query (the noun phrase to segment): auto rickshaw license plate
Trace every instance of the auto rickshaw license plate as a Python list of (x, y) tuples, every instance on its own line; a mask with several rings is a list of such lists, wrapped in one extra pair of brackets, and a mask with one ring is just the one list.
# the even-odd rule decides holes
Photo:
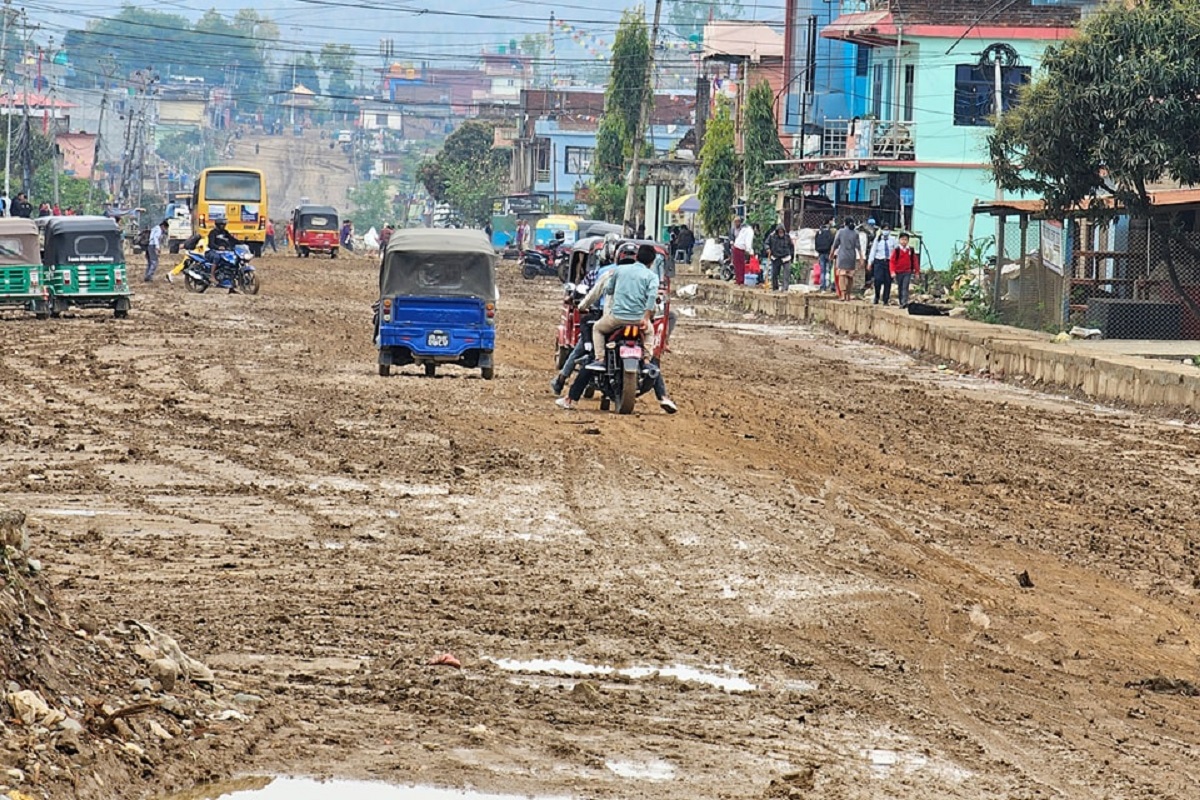
[(447, 347), (450, 343), (450, 338), (448, 334), (441, 332), (432, 332), (427, 335), (427, 345), (431, 347)]

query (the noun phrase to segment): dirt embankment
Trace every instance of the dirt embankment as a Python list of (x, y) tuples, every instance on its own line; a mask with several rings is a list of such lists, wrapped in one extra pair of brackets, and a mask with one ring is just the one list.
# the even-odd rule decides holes
[[(411, 370), (379, 379), (369, 334), (373, 263), (264, 258), (260, 296), (190, 295), (161, 283), (140, 291), (128, 322), (89, 313), (48, 323), (2, 318), (0, 493), (29, 514), (44, 572), (34, 585), (58, 615), (34, 611), (59, 670), (30, 670), (23, 681), (104, 741), (106, 790), (81, 778), (79, 797), (143, 797), (207, 774), (310, 773), (579, 797), (875, 798), (1195, 798), (1200, 731), (1196, 713), (1200, 526), (1193, 501), (1200, 445), (1196, 430), (960, 376), (815, 329), (766, 325), (706, 308), (682, 317), (665, 373), (681, 413), (669, 417), (647, 402), (631, 417), (556, 410), (547, 391), (557, 291), (548, 283), (503, 279), (496, 381), (447, 368), (430, 380)], [(131, 684), (146, 677), (127, 619), (162, 630), (213, 671), (222, 692), (262, 698), (233, 708), (250, 720), (213, 720), (229, 707), (190, 683), (173, 691), (194, 727), (159, 706), (125, 719), (131, 732), (95, 733), (87, 709), (126, 706), (163, 693)], [(97, 769), (60, 753), (52, 763), (81, 776)], [(68, 786), (44, 767), (33, 790)], [(16, 749), (11, 766), (33, 772), (26, 749)], [(427, 663), (449, 651), (462, 669)], [(94, 642), (101, 632), (117, 646), (111, 657)], [(151, 719), (174, 737), (155, 742)], [(98, 633), (73, 633), (86, 617)]]

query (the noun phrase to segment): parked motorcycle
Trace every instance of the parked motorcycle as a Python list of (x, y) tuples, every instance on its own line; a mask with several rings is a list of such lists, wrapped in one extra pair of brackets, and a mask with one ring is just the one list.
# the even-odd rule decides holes
[(556, 277), (565, 282), (570, 253), (568, 249), (557, 249), (553, 248), (545, 249), (538, 248), (525, 251), (522, 263), (522, 273), (524, 278), (529, 279), (545, 276)]
[(701, 265), (706, 268), (706, 273), (708, 277), (725, 281), (731, 281), (735, 277), (732, 262), (732, 241), (727, 235), (715, 238), (711, 238), (706, 241), (701, 254)]
[(215, 261), (217, 286), (253, 295), (259, 292), (259, 284), (255, 269), (251, 262), (253, 256), (247, 245), (237, 245), (233, 251), (208, 251), (207, 255), (187, 250), (187, 260), (183, 271), (185, 286), (190, 291), (202, 293), (213, 285), (211, 277), (213, 261)]
[(600, 410), (608, 410), (615, 407), (618, 414), (631, 414), (634, 408), (637, 396), (652, 390), (659, 373), (659, 366), (648, 359), (643, 343), (643, 332), (639, 325), (626, 325), (610, 334), (607, 338), (603, 360), (604, 370), (593, 372), (593, 383), (601, 395)]

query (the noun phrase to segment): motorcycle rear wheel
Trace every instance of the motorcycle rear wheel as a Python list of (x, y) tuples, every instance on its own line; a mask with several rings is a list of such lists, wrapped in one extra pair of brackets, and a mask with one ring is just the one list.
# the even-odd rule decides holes
[(618, 413), (623, 415), (632, 413), (636, 401), (638, 381), (637, 371), (625, 370), (622, 375), (622, 382)]
[(185, 271), (184, 274), (184, 284), (188, 291), (199, 293), (204, 292), (208, 285), (207, 282), (201, 281), (194, 278)]
[(522, 274), (525, 279), (533, 279), (537, 277), (537, 269), (527, 264), (522, 267), (523, 269)]

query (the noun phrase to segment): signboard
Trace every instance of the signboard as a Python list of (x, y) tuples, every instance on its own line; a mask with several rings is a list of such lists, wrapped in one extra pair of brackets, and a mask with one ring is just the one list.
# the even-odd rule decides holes
[(1062, 222), (1050, 220), (1043, 220), (1041, 224), (1040, 239), (1041, 244), (1040, 248), (1042, 261), (1045, 267), (1062, 276), (1065, 258), (1064, 257), (1064, 232)]
[(903, 187), (899, 189), (899, 194), (902, 205), (907, 206), (912, 206), (914, 203), (914, 189), (910, 187)]

